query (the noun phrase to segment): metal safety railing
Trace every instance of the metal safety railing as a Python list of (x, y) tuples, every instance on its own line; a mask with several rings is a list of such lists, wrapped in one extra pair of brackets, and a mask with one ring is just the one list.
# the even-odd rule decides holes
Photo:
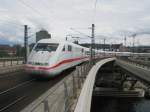
[(18, 65), (23, 64), (24, 58), (22, 57), (15, 57), (11, 58), (0, 58), (0, 67), (4, 67)]
[(76, 67), (75, 71), (74, 71), (69, 75), (63, 79), (63, 80), (58, 83), (40, 98), (36, 100), (34, 104), (34, 102), (24, 109), (22, 112), (70, 112), (74, 110), (74, 105), (76, 100), (79, 95), (81, 89), (85, 79), (91, 67), (90, 67), (89, 63), (86, 63)]

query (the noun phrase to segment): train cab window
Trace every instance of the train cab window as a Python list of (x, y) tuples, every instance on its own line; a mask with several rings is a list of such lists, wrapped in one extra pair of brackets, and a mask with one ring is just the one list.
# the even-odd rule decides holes
[(57, 49), (59, 44), (53, 43), (38, 43), (34, 49), (36, 51), (50, 51), (48, 52), (56, 51), (56, 49)]
[(68, 45), (68, 51), (72, 51), (72, 46)]

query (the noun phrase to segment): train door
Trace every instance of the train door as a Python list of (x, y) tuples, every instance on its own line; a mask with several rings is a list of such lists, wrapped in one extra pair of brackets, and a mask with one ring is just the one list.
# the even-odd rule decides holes
[(63, 44), (62, 47), (61, 51), (58, 58), (59, 59), (58, 63), (62, 62), (62, 63), (64, 64), (61, 65), (61, 69), (63, 70), (67, 68), (67, 64), (66, 63), (63, 63), (64, 61), (65, 62), (65, 59), (66, 61), (68, 56), (67, 45)]
[(60, 62), (64, 60), (65, 58), (65, 45), (62, 45), (62, 48), (58, 56), (59, 61), (58, 59), (59, 63)]

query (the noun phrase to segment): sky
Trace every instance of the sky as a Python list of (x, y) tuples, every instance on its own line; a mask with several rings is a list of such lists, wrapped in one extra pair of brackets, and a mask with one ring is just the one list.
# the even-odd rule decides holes
[[(46, 29), (50, 33), (52, 34), (52, 38), (55, 38), (59, 40), (64, 40), (67, 35), (69, 41), (73, 41), (69, 35), (83, 37), (79, 41), (83, 43), (86, 42), (90, 42), (90, 38), (85, 35), (91, 35), (91, 24), (95, 24), (95, 30), (96, 42), (103, 43), (103, 39), (106, 38), (106, 43), (116, 44), (119, 43), (124, 43), (124, 38), (126, 35), (127, 41), (127, 45), (132, 45), (133, 41), (132, 34), (137, 34), (135, 38), (135, 45), (150, 45), (150, 0), (0, 0), (0, 44), (4, 44), (6, 43), (13, 44), (11, 43), (18, 44), (23, 44), (24, 32), (24, 26), (25, 24), (29, 26), (29, 35), (32, 35), (28, 42), (34, 42), (35, 38), (35, 32), (36, 32), (42, 29)], [(84, 34), (80, 34), (80, 32)]]

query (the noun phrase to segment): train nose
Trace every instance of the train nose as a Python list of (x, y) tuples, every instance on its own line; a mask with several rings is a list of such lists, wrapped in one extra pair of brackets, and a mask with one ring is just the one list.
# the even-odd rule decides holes
[(37, 52), (33, 55), (31, 57), (30, 56), (28, 61), (31, 62), (44, 63), (48, 63), (49, 60), (52, 54), (53, 53), (51, 53), (47, 51), (39, 51)]

